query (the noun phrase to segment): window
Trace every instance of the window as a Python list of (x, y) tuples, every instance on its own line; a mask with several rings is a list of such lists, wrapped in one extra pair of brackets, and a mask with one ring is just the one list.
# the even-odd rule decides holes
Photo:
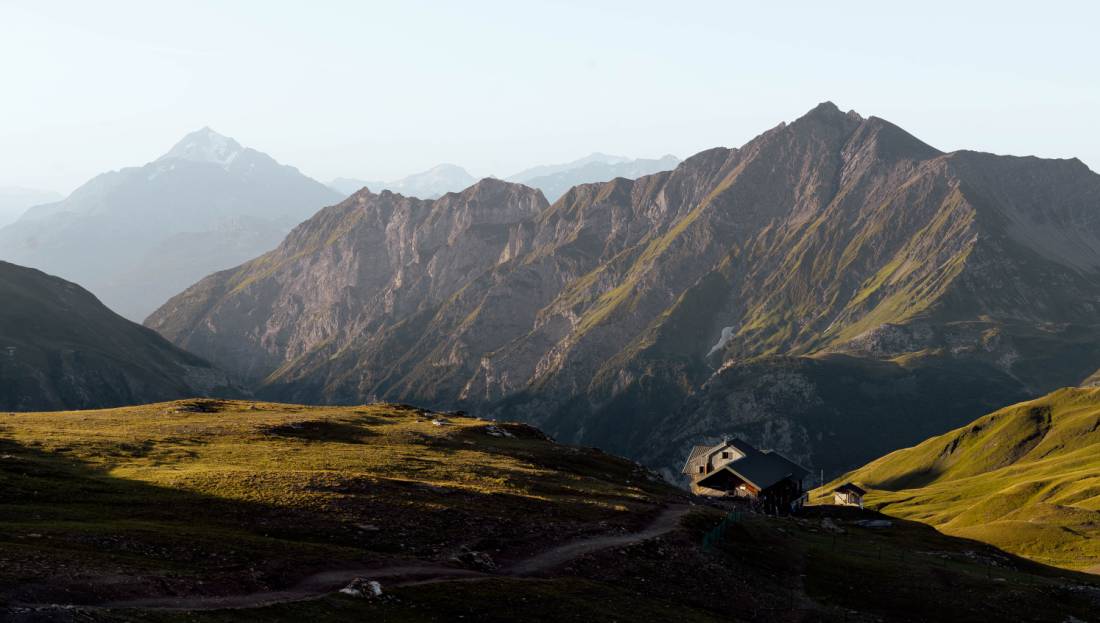
[(700, 473), (704, 473), (705, 469), (704, 465), (699, 465), (698, 468), (698, 472)]
[(724, 451), (722, 452), (721, 453), (721, 458), (726, 459), (730, 458), (730, 454), (728, 451)]

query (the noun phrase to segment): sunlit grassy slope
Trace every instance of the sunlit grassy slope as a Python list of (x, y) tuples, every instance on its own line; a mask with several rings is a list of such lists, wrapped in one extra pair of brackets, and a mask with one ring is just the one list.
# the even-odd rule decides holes
[(96, 411), (0, 414), (0, 601), (62, 598), (79, 602), (166, 592), (243, 592), (284, 585), (316, 568), (389, 559), (447, 560), (459, 546), (521, 553), (582, 534), (645, 525), (661, 502), (680, 494), (634, 464), (596, 451), (557, 445), (529, 427), (437, 414), (395, 404), (337, 408), (200, 400)]
[(991, 413), (964, 427), (885, 456), (827, 485), (824, 492), (849, 479), (870, 489), (866, 502), (886, 513), (931, 524), (948, 534), (981, 540), (1044, 563), (1077, 569), (1100, 570), (1100, 389), (1066, 389)]

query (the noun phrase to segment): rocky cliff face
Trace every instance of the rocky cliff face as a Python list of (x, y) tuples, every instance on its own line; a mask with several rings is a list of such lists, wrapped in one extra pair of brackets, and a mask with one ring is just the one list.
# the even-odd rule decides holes
[[(792, 123), (778, 126), (738, 149), (713, 149), (693, 156), (668, 173), (576, 186), (548, 208), (523, 187), (492, 181), (475, 188), (501, 217), (482, 226), (465, 193), (426, 203), (391, 195), (358, 195), (302, 225), (273, 253), (199, 283), (157, 312), (148, 323), (177, 343), (257, 380), (265, 394), (294, 400), (359, 401), (373, 396), (463, 407), (527, 418), (569, 441), (603, 446), (660, 465), (672, 465), (697, 438), (740, 433), (830, 470), (841, 469), (1036, 391), (1079, 382), (1097, 369), (1100, 242), (1092, 216), (1100, 206), (1100, 178), (1078, 162), (939, 152), (890, 123), (823, 104)], [(941, 407), (931, 416), (902, 406), (927, 399)]]
[(73, 283), (30, 269), (0, 261), (0, 371), (0, 410), (17, 411), (98, 408), (205, 395), (239, 396), (244, 394), (224, 373), (198, 357), (182, 351), (152, 331), (124, 319), (104, 307), (94, 296)]
[[(409, 350), (418, 339), (417, 327), (452, 300), (460, 298), (465, 287), (514, 255), (529, 236), (529, 222), (548, 205), (540, 193), (530, 188), (486, 179), (460, 193), (450, 193), (435, 201), (411, 198), (385, 191), (378, 196), (365, 189), (298, 226), (277, 249), (237, 269), (216, 274), (168, 302), (150, 318), (148, 324), (170, 338), (205, 353), (258, 383), (313, 400), (356, 400), (379, 392), (374, 387), (387, 376), (380, 363), (408, 359), (394, 351), (394, 339), (404, 340), (398, 348)], [(380, 361), (377, 369), (367, 365), (367, 355)]]

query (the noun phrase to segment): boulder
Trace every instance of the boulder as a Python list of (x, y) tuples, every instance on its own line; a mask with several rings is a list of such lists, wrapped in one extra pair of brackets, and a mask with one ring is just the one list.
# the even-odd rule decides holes
[(378, 581), (370, 580), (361, 577), (357, 577), (341, 590), (339, 592), (353, 597), (367, 599), (375, 599), (381, 597), (383, 593), (381, 585)]

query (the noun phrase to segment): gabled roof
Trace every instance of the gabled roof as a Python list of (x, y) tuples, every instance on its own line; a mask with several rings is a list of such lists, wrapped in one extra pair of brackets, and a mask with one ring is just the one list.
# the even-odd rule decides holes
[(692, 448), (687, 460), (690, 461), (706, 453), (713, 448), (713, 446), (705, 445), (697, 445)]
[(809, 473), (806, 469), (794, 463), (777, 453), (768, 451), (751, 454), (727, 464), (720, 469), (699, 480), (698, 484), (705, 487), (707, 481), (726, 469), (758, 490), (764, 490), (787, 479), (801, 480)]
[(840, 493), (853, 493), (859, 496), (866, 494), (866, 491), (862, 488), (854, 484), (855, 483), (848, 482), (836, 488), (834, 491)]
[(691, 473), (690, 466), (693, 460), (704, 455), (713, 448), (713, 446), (703, 445), (695, 445), (692, 449), (681, 471), (683, 474), (687, 474)]
[(692, 473), (689, 467), (693, 461), (705, 455), (708, 459), (715, 454), (727, 448), (732, 448), (747, 456), (760, 453), (761, 452), (747, 442), (739, 438), (735, 438), (725, 440), (714, 445), (694, 445), (682, 469), (682, 473), (687, 474)]

